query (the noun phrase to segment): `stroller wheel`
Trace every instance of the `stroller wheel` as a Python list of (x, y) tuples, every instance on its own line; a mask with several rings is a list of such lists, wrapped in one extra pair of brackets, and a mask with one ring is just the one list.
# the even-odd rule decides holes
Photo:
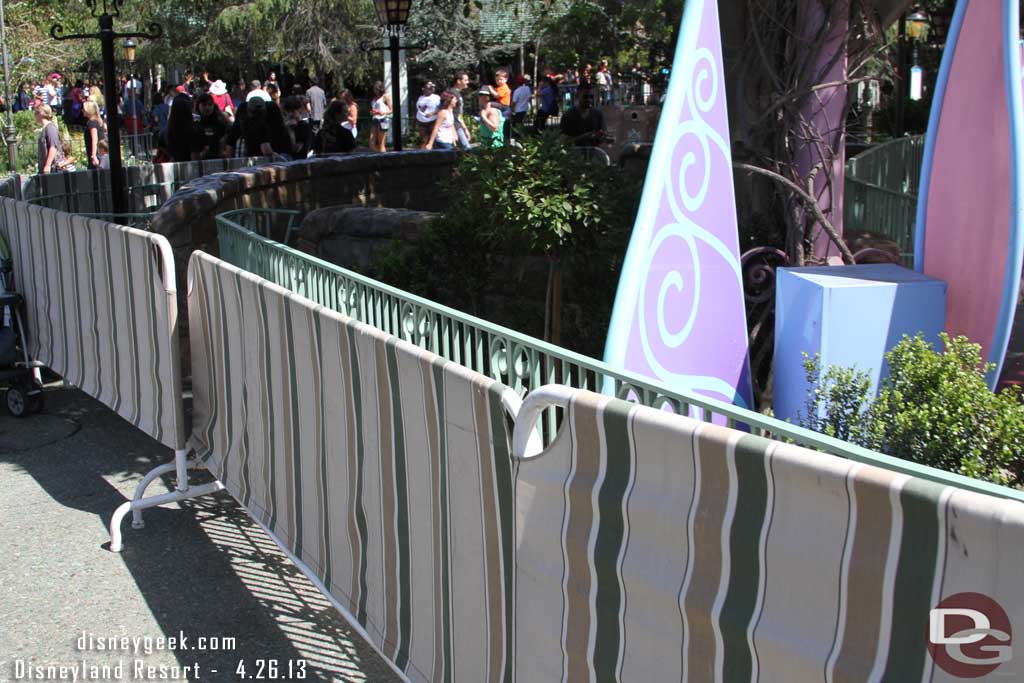
[(20, 384), (11, 384), (6, 393), (5, 402), (8, 413), (15, 418), (20, 418), (25, 416), (29, 410), (29, 399), (25, 390)]

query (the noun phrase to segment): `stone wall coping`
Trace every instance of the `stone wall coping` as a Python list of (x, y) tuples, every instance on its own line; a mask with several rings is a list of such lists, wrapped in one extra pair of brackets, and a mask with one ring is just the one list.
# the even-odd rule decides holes
[[(218, 207), (225, 206), (225, 210), (237, 208), (236, 199), (254, 192), (326, 177), (385, 172), (392, 169), (406, 169), (412, 167), (451, 167), (458, 157), (459, 151), (410, 150), (401, 152), (375, 153), (370, 152), (327, 156), (283, 162), (273, 162), (237, 170), (214, 173), (191, 181), (178, 190), (155, 214), (152, 222), (153, 230), (171, 237), (172, 226), (217, 211)], [(185, 244), (174, 244), (183, 237), (177, 234), (178, 240), (170, 240), (175, 247)]]

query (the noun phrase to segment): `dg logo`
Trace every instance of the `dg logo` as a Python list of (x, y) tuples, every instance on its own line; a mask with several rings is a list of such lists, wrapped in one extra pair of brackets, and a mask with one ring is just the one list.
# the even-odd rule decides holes
[(1009, 619), (1004, 609), (990, 597), (979, 593), (966, 592), (949, 596), (930, 611), (928, 629), (928, 649), (936, 664), (950, 675), (962, 678), (978, 678), (991, 673), (1012, 658), (1012, 631)]

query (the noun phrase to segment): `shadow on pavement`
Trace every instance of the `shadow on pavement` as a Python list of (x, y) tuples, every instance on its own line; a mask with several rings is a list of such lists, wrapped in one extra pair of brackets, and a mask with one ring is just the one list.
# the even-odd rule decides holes
[[(178, 650), (173, 653), (181, 667), (198, 665), (201, 680), (240, 680), (236, 672), (241, 661), (250, 677), (257, 673), (259, 661), (276, 660), (279, 678), (297, 677), (303, 665), (307, 680), (344, 681), (395, 681), (397, 677), (345, 622), (321, 594), (232, 499), (224, 493), (145, 511), (146, 529), (132, 530), (128, 518), (124, 524), (125, 548), (119, 556), (130, 575), (114, 586), (96, 586), (89, 594), (99, 614), (109, 610), (119, 591), (138, 588), (163, 634), (127, 633), (131, 636), (186, 636), (194, 649), (200, 636), (235, 637), (235, 648), (215, 650)], [(97, 526), (106, 527), (114, 510), (134, 491), (134, 482), (155, 465), (170, 461), (172, 453), (84, 394), (72, 389), (57, 388), (47, 390), (46, 420), (32, 417), (18, 421), (3, 415), (0, 425), (0, 460), (26, 473), (61, 507), (90, 513)], [(53, 562), (61, 562), (61, 547), (53, 547)], [(114, 635), (97, 623), (95, 635)], [(95, 552), (110, 556), (110, 552), (96, 543)], [(39, 543), (64, 542), (65, 535)], [(80, 536), (96, 539), (95, 528)], [(161, 492), (155, 482), (149, 493)]]

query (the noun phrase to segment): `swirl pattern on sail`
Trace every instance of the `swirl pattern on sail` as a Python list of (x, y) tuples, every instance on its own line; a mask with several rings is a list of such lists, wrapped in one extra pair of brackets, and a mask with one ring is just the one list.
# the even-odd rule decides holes
[(656, 138), (640, 208), (621, 277), (609, 334), (606, 359), (612, 365), (655, 379), (680, 393), (695, 393), (749, 407), (751, 399), (746, 326), (717, 4), (712, 0), (687, 2), (672, 77)]

